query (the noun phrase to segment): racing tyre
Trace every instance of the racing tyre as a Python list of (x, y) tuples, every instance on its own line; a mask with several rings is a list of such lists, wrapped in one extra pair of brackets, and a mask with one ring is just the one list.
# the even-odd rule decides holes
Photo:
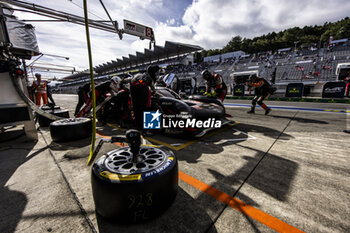
[(88, 137), (91, 135), (92, 129), (92, 124), (91, 119), (87, 118), (67, 118), (69, 119), (64, 119), (52, 122), (50, 125), (50, 131), (51, 137), (54, 142), (61, 142), (72, 141)]
[(163, 150), (157, 148), (141, 146), (140, 151), (141, 160), (136, 163), (132, 162), (132, 156), (129, 146), (111, 151), (96, 161), (93, 166), (91, 178), (93, 197), (97, 213), (111, 221), (123, 224), (131, 224), (146, 221), (155, 218), (164, 212), (173, 202), (176, 196), (178, 187), (178, 163), (176, 158), (171, 151)]
[[(42, 127), (49, 127), (50, 123), (54, 121), (42, 115), (38, 114), (37, 114), (39, 126)], [(68, 110), (64, 110), (58, 109), (59, 110), (50, 111), (46, 111), (50, 114), (61, 117), (68, 118), (69, 118), (69, 112)]]

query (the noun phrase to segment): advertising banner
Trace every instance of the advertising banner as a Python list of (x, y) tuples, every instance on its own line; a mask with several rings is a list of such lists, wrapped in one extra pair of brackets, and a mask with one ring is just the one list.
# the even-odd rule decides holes
[(302, 83), (290, 83), (287, 85), (286, 92), (286, 97), (301, 97), (303, 96), (304, 88), (304, 84)]
[(245, 86), (243, 85), (236, 85), (235, 84), (234, 89), (233, 95), (236, 96), (244, 96), (244, 94)]
[(328, 82), (324, 85), (322, 93), (322, 98), (344, 98), (346, 83), (344, 82)]

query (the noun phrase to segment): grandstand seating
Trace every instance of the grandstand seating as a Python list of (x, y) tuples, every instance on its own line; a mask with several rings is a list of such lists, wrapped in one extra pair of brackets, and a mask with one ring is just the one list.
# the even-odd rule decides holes
[[(197, 64), (181, 65), (186, 56), (182, 56), (164, 60), (153, 63), (158, 65), (171, 64), (177, 64), (172, 66), (167, 67), (166, 72), (176, 73), (180, 76), (189, 76), (196, 77), (199, 85), (203, 84), (203, 80), (200, 76), (201, 71), (205, 69), (209, 69), (209, 71), (221, 74), (225, 82), (229, 85), (233, 82), (231, 74), (235, 71), (238, 72), (253, 70), (258, 70), (261, 77), (271, 80), (271, 75), (276, 68), (276, 84), (283, 84), (291, 82), (324, 82), (337, 80), (335, 73), (338, 63), (350, 62), (350, 46), (340, 46), (338, 47), (333, 47), (331, 51), (325, 48), (309, 50), (304, 49), (297, 52), (291, 51), (285, 52), (280, 54), (276, 53), (271, 56), (271, 52), (260, 53), (255, 55), (251, 55), (247, 54), (236, 60), (232, 58), (226, 59), (219, 62), (205, 62)], [(63, 87), (70, 92), (75, 93), (78, 86), (85, 80), (88, 81), (87, 76), (79, 79), (75, 79), (71, 84), (67, 83), (61, 87)], [(144, 70), (148, 65), (133, 67), (135, 69)]]

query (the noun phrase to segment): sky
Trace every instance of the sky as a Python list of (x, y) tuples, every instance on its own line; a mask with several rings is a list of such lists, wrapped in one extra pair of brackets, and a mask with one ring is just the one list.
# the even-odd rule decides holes
[[(250, 38), (271, 32), (277, 32), (295, 26), (302, 27), (308, 25), (322, 25), (326, 22), (334, 22), (348, 16), (350, 11), (350, 0), (344, 0), (253, 0), (125, 0), (102, 0), (113, 19), (117, 21), (122, 28), (124, 18), (153, 28), (157, 45), (164, 46), (165, 41), (171, 41), (198, 45), (205, 49), (221, 49), (235, 36)], [(46, 22), (29, 22), (35, 27), (37, 39), (40, 51), (45, 54), (51, 54), (69, 57), (69, 60), (55, 57), (44, 56), (37, 61), (74, 67), (79, 71), (89, 68), (85, 30), (83, 26), (70, 23)], [(140, 40), (137, 36), (125, 35), (121, 41), (116, 34), (95, 29), (90, 29), (93, 63), (93, 67), (130, 54), (135, 55), (136, 51), (143, 52), (149, 45), (149, 40)], [(83, 0), (24, 0), (24, 1), (73, 14), (83, 16)], [(107, 19), (107, 16), (98, 0), (88, 0), (89, 19)], [(15, 15), (20, 19), (48, 19), (38, 15), (15, 11)], [(43, 76), (51, 76), (62, 77), (63, 74), (43, 73)]]

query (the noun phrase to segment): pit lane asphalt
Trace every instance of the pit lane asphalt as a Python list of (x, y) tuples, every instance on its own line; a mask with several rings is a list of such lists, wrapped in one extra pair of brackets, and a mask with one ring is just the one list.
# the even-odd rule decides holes
[[(237, 105), (227, 107), (227, 112), (233, 116), (234, 125), (174, 152), (178, 158), (180, 174), (178, 195), (174, 203), (165, 214), (155, 220), (142, 224), (127, 226), (111, 224), (95, 214), (90, 182), (90, 167), (85, 166), (89, 150), (90, 139), (85, 139), (74, 142), (58, 144), (51, 141), (48, 128), (39, 128), (39, 142), (31, 142), (24, 136), (0, 144), (0, 180), (1, 184), (0, 199), (0, 232), (245, 232), (301, 231), (310, 232), (350, 232), (350, 162), (349, 149), (350, 135), (342, 132), (349, 127), (350, 114), (324, 111), (320, 112), (301, 110), (296, 108), (314, 108), (350, 111), (349, 106), (344, 104), (284, 102), (266, 101), (267, 105), (294, 107), (290, 110), (274, 108), (268, 116), (263, 115), (263, 110), (258, 108), (255, 115), (246, 115), (248, 101), (230, 100), (225, 103)], [(77, 99), (77, 95), (54, 95), (55, 100), (59, 106), (69, 109), (72, 116)], [(109, 136), (122, 133), (115, 128), (107, 126), (98, 126), (99, 134)], [(180, 140), (157, 135), (153, 138), (170, 144), (184, 143)], [(112, 144), (103, 147), (98, 156), (117, 147)]]

